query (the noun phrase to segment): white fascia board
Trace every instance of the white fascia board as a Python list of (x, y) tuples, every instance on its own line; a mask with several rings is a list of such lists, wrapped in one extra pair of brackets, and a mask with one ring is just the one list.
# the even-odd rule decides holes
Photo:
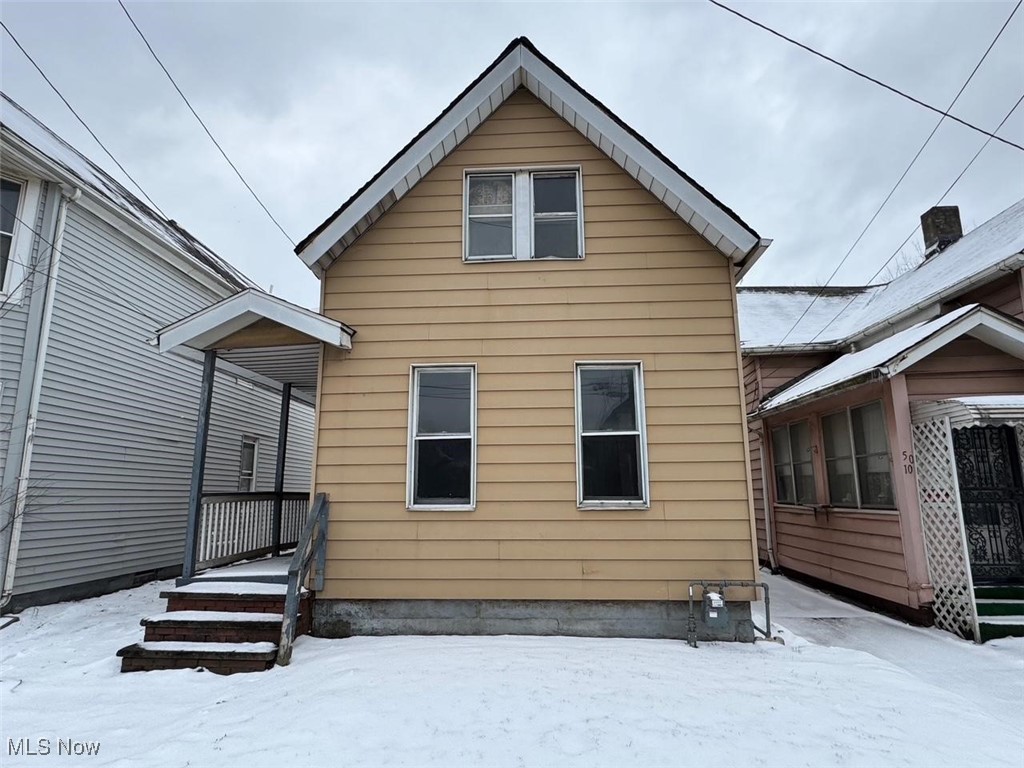
[(900, 373), (918, 363), (948, 344), (964, 335), (969, 335), (1020, 359), (1024, 359), (1024, 327), (1012, 320), (995, 314), (983, 306), (976, 305), (972, 311), (952, 322), (920, 342), (889, 362), (885, 367), (886, 374), (891, 377)]
[(728, 247), (717, 238), (716, 247), (729, 255), (738, 250), (746, 256), (760, 241), (737, 222), (702, 192), (671, 167), (576, 88), (564, 80), (529, 50), (520, 47), (523, 69), (534, 77), (550, 91), (551, 96), (561, 101), (577, 115), (624, 151), (628, 160), (636, 164), (674, 195), (703, 222), (701, 235), (707, 236), (709, 226), (727, 240)]
[(506, 80), (514, 77), (519, 68), (522, 48), (518, 47), (505, 58), (458, 103), (445, 118), (434, 125), (384, 173), (361, 194), (359, 199), (355, 201), (302, 250), (298, 255), (306, 265), (312, 268), (328, 251), (352, 229), (411, 173), (438, 147), (443, 145), (445, 138), (482, 106), (490, 104), (491, 96), (498, 91)]
[(155, 341), (160, 353), (183, 346), (199, 349), (206, 348), (262, 318), (269, 319), (319, 341), (344, 349), (352, 349), (352, 330), (337, 321), (254, 289), (247, 289), (195, 313), (158, 331)]

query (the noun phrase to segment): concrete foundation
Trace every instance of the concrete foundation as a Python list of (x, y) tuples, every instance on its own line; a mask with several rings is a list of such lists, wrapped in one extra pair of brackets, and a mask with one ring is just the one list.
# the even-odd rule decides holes
[[(323, 637), (345, 637), (357, 635), (560, 635), (572, 636), (686, 639), (688, 623), (688, 603), (655, 601), (526, 601), (504, 600), (331, 600), (317, 599), (314, 604), (313, 635)], [(699, 640), (754, 642), (754, 632), (750, 617), (750, 604), (745, 602), (728, 602), (729, 622), (724, 628), (709, 628), (702, 622), (699, 601), (695, 606)]]

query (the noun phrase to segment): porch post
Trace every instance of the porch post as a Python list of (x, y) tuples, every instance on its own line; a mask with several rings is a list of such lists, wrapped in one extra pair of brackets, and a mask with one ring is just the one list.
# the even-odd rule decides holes
[(202, 501), (202, 492), (209, 431), (213, 389), (216, 365), (216, 350), (205, 350), (202, 382), (197, 423), (189, 498), (188, 516), (182, 574), (182, 581), (186, 582), (192, 578), (195, 572), (198, 541), (198, 531)]
[(278, 435), (274, 488), (273, 527), (273, 556), (279, 555), (281, 550), (283, 493), (285, 466), (287, 451), (287, 437), (289, 421), (292, 384), (286, 382), (282, 388)]

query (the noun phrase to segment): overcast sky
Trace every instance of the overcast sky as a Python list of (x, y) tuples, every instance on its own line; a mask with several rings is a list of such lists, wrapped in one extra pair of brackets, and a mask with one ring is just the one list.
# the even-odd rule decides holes
[[(244, 175), (294, 240), (299, 241), (353, 193), (495, 58), (513, 37), (526, 34), (551, 59), (774, 244), (747, 278), (751, 284), (813, 284), (823, 282), (851, 245), (937, 121), (938, 116), (822, 61), (709, 4), (540, 4), (132, 3), (128, 7), (171, 73)], [(24, 3), (3, 1), (2, 19), (98, 135), (164, 211), (267, 289), (310, 307), (318, 303), (317, 282), (228, 167), (152, 59), (117, 3)], [(935, 106), (946, 108), (1012, 10), (1014, 2), (735, 4), (748, 14)], [(832, 284), (849, 284), (867, 280), (907, 236), (986, 139), (947, 120)], [(1024, 7), (1017, 13), (952, 113), (992, 130), (1024, 92)], [(993, 141), (944, 202), (959, 205), (966, 230), (977, 226), (1024, 196), (1024, 152)], [(2, 90), (98, 163), (112, 165), (5, 35), (2, 44)], [(1024, 145), (1024, 104), (999, 134)]]

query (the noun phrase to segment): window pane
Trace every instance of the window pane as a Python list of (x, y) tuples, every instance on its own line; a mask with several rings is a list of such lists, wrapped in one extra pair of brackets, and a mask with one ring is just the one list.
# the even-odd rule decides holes
[(11, 237), (7, 235), (0, 235), (0, 290), (4, 286), (11, 245)]
[(813, 466), (811, 462), (794, 463), (795, 474), (796, 500), (802, 504), (817, 504)]
[(512, 216), (487, 218), (470, 219), (468, 223), (469, 233), (469, 243), (468, 254), (469, 258), (492, 256), (513, 256), (513, 235)]
[(789, 464), (792, 459), (788, 434), (788, 429), (785, 427), (781, 427), (772, 430), (772, 441), (773, 461), (775, 465), (784, 464)]
[(471, 466), (471, 440), (467, 438), (454, 438), (452, 439), (438, 439), (417, 440), (415, 444), (416, 455), (415, 468), (416, 483), (414, 500), (416, 504), (470, 504)]
[(792, 472), (792, 467), (789, 463), (777, 465), (775, 468), (776, 490), (777, 501), (782, 502), (792, 502), (796, 501), (796, 497)]
[(634, 384), (634, 369), (614, 369), (580, 368), (580, 394), (582, 409), (583, 432), (616, 431), (633, 431), (637, 429)]
[(0, 182), (0, 231), (9, 234), (13, 234), (16, 217), (18, 210), (18, 205), (21, 186), (5, 179)]
[(578, 235), (578, 227), (576, 218), (569, 219), (536, 219), (534, 225), (534, 241), (533, 258), (555, 257), (560, 258), (579, 258)]
[(640, 473), (639, 435), (600, 436), (586, 436), (581, 439), (583, 474), (583, 497), (585, 501), (616, 500), (642, 501)]
[(794, 462), (809, 461), (811, 456), (811, 444), (809, 422), (800, 422), (790, 425), (789, 430), (792, 449), (792, 458)]
[(857, 459), (857, 465), (862, 505), (867, 506), (893, 507), (893, 493), (888, 454), (877, 454)]
[(857, 507), (857, 499), (855, 487), (855, 479), (852, 460), (848, 458), (842, 458), (833, 460), (827, 460), (826, 464), (829, 490), (829, 500), (832, 505), (843, 507)]
[(851, 419), (853, 426), (855, 450), (857, 455), (862, 455), (870, 453), (884, 453), (888, 451), (884, 417), (881, 403), (874, 403), (869, 405), (851, 410)]
[(468, 199), (470, 215), (488, 214), (493, 215), (512, 215), (512, 201), (513, 179), (512, 175), (497, 175), (493, 176), (470, 176), (468, 181), (469, 185)]
[(851, 446), (847, 416), (845, 412), (841, 412), (822, 417), (824, 449), (826, 458), (851, 457)]
[(462, 370), (419, 370), (418, 375), (418, 416), (417, 435), (432, 434), (469, 434), (471, 422), (471, 388), (472, 376), (470, 371)]
[(577, 211), (577, 186), (575, 174), (566, 176), (534, 176), (533, 182), (534, 200), (534, 212), (539, 214), (544, 213), (568, 213)]
[(241, 452), (241, 473), (245, 475), (252, 475), (253, 473), (255, 458), (255, 444), (248, 442), (243, 442)]

